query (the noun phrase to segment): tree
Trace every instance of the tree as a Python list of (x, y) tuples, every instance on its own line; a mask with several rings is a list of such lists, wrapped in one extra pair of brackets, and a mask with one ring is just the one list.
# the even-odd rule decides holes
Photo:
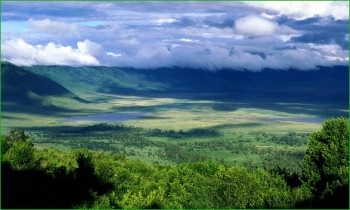
[(9, 135), (6, 138), (5, 136), (6, 140), (8, 140), (14, 142), (22, 141), (26, 141), (29, 137), (25, 134), (23, 130), (14, 130), (12, 131), (11, 131)]
[(8, 136), (1, 136), (1, 154), (3, 155), (11, 148), (14, 143), (19, 142), (26, 142), (26, 141), (29, 137), (26, 135), (25, 134), (23, 130), (12, 130)]
[(4, 155), (2, 160), (10, 162), (13, 167), (17, 169), (31, 168), (37, 166), (38, 164), (38, 160), (36, 160), (35, 153), (35, 149), (33, 143), (31, 142), (20, 141), (13, 144)]
[(1, 136), (1, 155), (3, 156), (11, 147), (13, 143), (8, 140), (7, 136)]
[[(337, 193), (340, 193), (338, 189), (345, 189), (349, 182), (349, 172), (348, 174), (349, 166), (349, 126), (347, 120), (344, 118), (336, 118), (338, 119), (331, 118), (323, 123), (321, 131), (312, 134), (303, 162), (302, 169), (302, 181), (308, 186), (318, 203), (326, 202), (327, 198), (329, 204), (332, 205), (329, 200), (331, 197), (335, 198)], [(334, 201), (334, 205), (341, 205), (338, 201)], [(340, 202), (344, 202), (343, 204), (347, 205), (347, 199)]]

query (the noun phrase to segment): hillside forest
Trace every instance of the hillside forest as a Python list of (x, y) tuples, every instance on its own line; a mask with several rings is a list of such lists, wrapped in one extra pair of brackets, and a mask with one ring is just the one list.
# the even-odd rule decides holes
[(237, 165), (233, 166), (215, 161), (193, 161), (174, 165), (152, 164), (126, 158), (123, 154), (98, 151), (90, 151), (84, 148), (73, 149), (69, 152), (64, 152), (54, 148), (38, 149), (34, 147), (32, 140), (23, 131), (14, 130), (1, 138), (2, 156), (2, 208), (348, 208), (349, 163), (349, 125), (346, 118), (332, 118), (324, 122), (320, 130), (311, 134), (305, 155), (302, 162), (302, 169), (300, 173), (289, 173), (282, 168), (276, 167), (250, 169), (246, 167)]

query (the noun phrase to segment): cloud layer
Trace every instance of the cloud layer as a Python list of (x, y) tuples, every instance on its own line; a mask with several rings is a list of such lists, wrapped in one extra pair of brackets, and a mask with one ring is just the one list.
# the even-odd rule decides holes
[(22, 39), (13, 39), (5, 41), (2, 45), (2, 56), (4, 60), (20, 65), (28, 66), (29, 65), (40, 65), (38, 64), (48, 65), (100, 65), (99, 61), (92, 55), (95, 51), (93, 51), (98, 45), (88, 40), (81, 42), (77, 42), (77, 48), (73, 48), (70, 46), (63, 46), (57, 45), (51, 42), (44, 46), (40, 45), (33, 46), (27, 43)]
[(277, 26), (275, 23), (268, 20), (267, 19), (256, 16), (247, 16), (240, 18), (235, 21), (235, 28), (239, 34), (255, 36), (269, 36), (275, 34), (275, 33)]
[(212, 70), (225, 69), (244, 69), (256, 71), (266, 68), (283, 69), (313, 69), (319, 66), (348, 65), (348, 43), (349, 39), (348, 28), (348, 14), (349, 4), (345, 2), (247, 2), (243, 3), (235, 2), (118, 2), (103, 3), (81, 2), (58, 2), (54, 3), (44, 2), (4, 2), (2, 6), (2, 59), (21, 65), (100, 65), (141, 68), (174, 67), (187, 67)]

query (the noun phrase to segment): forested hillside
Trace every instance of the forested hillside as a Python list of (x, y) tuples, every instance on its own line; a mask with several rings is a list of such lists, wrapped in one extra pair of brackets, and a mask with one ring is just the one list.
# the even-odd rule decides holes
[(2, 101), (8, 102), (8, 101), (25, 103), (26, 104), (40, 104), (41, 97), (50, 96), (64, 97), (71, 98), (77, 100), (82, 100), (66, 88), (54, 81), (46, 77), (38, 75), (29, 71), (28, 71), (21, 67), (19, 67), (7, 62), (2, 62), (1, 66), (2, 82), (1, 80), (2, 97)]
[[(32, 67), (25, 67), (28, 71), (45, 76), (78, 93), (88, 89), (103, 93), (120, 94), (126, 95), (131, 94), (177, 94), (182, 93), (181, 97), (185, 97), (184, 93), (205, 93), (201, 98), (213, 98), (218, 99), (218, 95), (213, 96), (210, 94), (222, 94), (223, 99), (248, 100), (252, 100), (252, 98), (259, 98), (259, 100), (275, 101), (284, 100), (308, 102), (334, 100), (338, 102), (346, 101), (349, 93), (348, 66), (321, 67), (317, 70), (304, 71), (300, 70), (276, 70), (266, 69), (258, 72), (246, 71), (239, 71), (230, 69), (218, 71), (199, 70), (187, 68), (177, 68), (139, 69), (108, 67), (80, 67), (58, 66), (34, 66)], [(200, 94), (194, 97), (200, 97)]]
[[(244, 104), (258, 108), (268, 109), (281, 103), (300, 103), (326, 107), (333, 110), (331, 114), (324, 111), (317, 113), (323, 117), (344, 116), (343, 110), (347, 109), (349, 104), (348, 99), (349, 93), (348, 66), (321, 67), (317, 70), (304, 71), (298, 70), (271, 70), (267, 69), (257, 72), (228, 70), (210, 71), (180, 68), (153, 69), (147, 70), (110, 67), (91, 67), (45, 66), (19, 67), (4, 61), (2, 65), (2, 102), (13, 101), (16, 105), (20, 104), (35, 105), (34, 109), (43, 105), (48, 109), (59, 110), (64, 108), (51, 103), (51, 99), (61, 97), (61, 104), (67, 104), (66, 99), (85, 103), (95, 96), (98, 97), (104, 94), (131, 96), (142, 96), (159, 98), (164, 97), (180, 99), (207, 100), (213, 100), (221, 102), (232, 102)], [(15, 109), (4, 104), (2, 109)], [(43, 100), (49, 98), (46, 96), (51, 96), (48, 102)], [(303, 113), (311, 110), (302, 109)]]
[(250, 170), (241, 166), (230, 166), (212, 161), (200, 162), (191, 162), (175, 165), (148, 164), (138, 161), (127, 159), (122, 155), (99, 152), (92, 152), (85, 149), (76, 149), (68, 153), (62, 152), (53, 148), (41, 150), (36, 149), (23, 131), (13, 131), (7, 136), (2, 136), (2, 208), (311, 208), (348, 208), (349, 160), (349, 128), (348, 121), (344, 118), (326, 120), (321, 130), (312, 134), (310, 140), (303, 163), (303, 170), (298, 174), (290, 174), (279, 168), (261, 168)]
[(40, 114), (49, 113), (53, 114), (59, 111), (69, 111), (63, 107), (52, 104), (50, 100), (54, 99), (64, 101), (67, 103), (67, 101), (81, 103), (86, 103), (87, 101), (83, 99), (50, 78), (33, 73), (22, 68), (7, 62), (2, 62), (1, 67), (1, 105), (2, 113), (6, 112), (10, 112), (14, 113), (18, 112), (25, 113), (36, 113)]
[[(309, 104), (313, 107), (321, 106), (327, 109), (332, 109), (331, 113), (325, 110), (316, 113), (324, 118), (347, 115), (341, 110), (347, 110), (349, 105), (348, 97), (349, 93), (348, 66), (320, 67), (315, 70), (278, 70), (266, 69), (257, 72), (247, 71), (240, 71), (231, 69), (216, 71), (201, 70), (188, 68), (173, 68), (141, 69), (110, 67), (91, 67), (47, 66), (24, 67), (28, 71), (50, 78), (79, 96), (89, 100), (90, 96), (104, 94), (147, 97), (201, 100), (213, 100), (219, 102), (232, 102), (246, 104), (255, 108), (269, 109), (282, 108), (279, 103), (288, 103)], [(300, 112), (308, 113), (314, 109), (304, 108)], [(294, 111), (287, 108), (287, 112)]]

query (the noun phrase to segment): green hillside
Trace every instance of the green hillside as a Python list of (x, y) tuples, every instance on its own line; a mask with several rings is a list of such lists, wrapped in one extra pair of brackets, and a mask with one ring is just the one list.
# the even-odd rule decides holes
[(45, 110), (56, 110), (61, 109), (58, 107), (53, 107), (53, 105), (44, 100), (49, 97), (54, 98), (64, 98), (72, 100), (81, 102), (85, 102), (85, 101), (61, 85), (54, 81), (46, 77), (38, 75), (34, 73), (28, 71), (23, 68), (17, 66), (7, 62), (3, 62), (1, 65), (2, 83), (1, 81), (2, 97), (2, 107), (3, 111), (13, 110), (19, 111), (18, 108), (20, 109), (24, 106), (28, 106), (32, 107), (27, 111), (32, 111), (45, 108)]
[(327, 102), (332, 101), (341, 104), (342, 108), (347, 108), (348, 90), (348, 66), (321, 67), (317, 70), (302, 71), (300, 70), (274, 70), (268, 69), (258, 72), (230, 70), (210, 71), (182, 68), (137, 69), (99, 66), (72, 67), (68, 66), (34, 66), (24, 68), (33, 73), (50, 78), (71, 91), (80, 96), (87, 96), (98, 93), (123, 95), (162, 96), (173, 96), (182, 98), (186, 97), (217, 100), (225, 100), (227, 99), (244, 102), (248, 102), (265, 101), (269, 103), (284, 102), (301, 102), (311, 103)]
[[(215, 72), (191, 69), (159, 69), (147, 70), (97, 66), (93, 67), (47, 66), (18, 67), (8, 63), (3, 63), (3, 75), (2, 132), (7, 133), (14, 129), (22, 129), (30, 132), (30, 136), (37, 137), (36, 146), (45, 148), (52, 146), (66, 150), (79, 147), (83, 147), (93, 150), (104, 150), (116, 153), (121, 152), (131, 158), (148, 162), (177, 163), (192, 160), (203, 160), (210, 159), (252, 167), (272, 164), (282, 166), (294, 171), (300, 170), (300, 162), (305, 152), (308, 135), (320, 127), (322, 120), (332, 117), (348, 115), (348, 72), (346, 67), (321, 68), (314, 71), (291, 71), (266, 70), (259, 72), (224, 70)], [(126, 129), (116, 129), (119, 125), (126, 126)], [(127, 120), (121, 116), (136, 116)]]
[(24, 68), (29, 71), (49, 78), (57, 82), (66, 88), (78, 95), (88, 96), (95, 93), (121, 93), (125, 94), (128, 93), (132, 94), (142, 92), (158, 91), (165, 88), (166, 84), (162, 82), (152, 82), (147, 80), (146, 76), (134, 71), (126, 69), (121, 69), (114, 67), (108, 67), (100, 66), (96, 67), (90, 66), (81, 67), (61, 66), (34, 66)]
[[(317, 70), (302, 71), (298, 70), (276, 70), (268, 69), (258, 72), (230, 70), (210, 71), (182, 68), (139, 69), (97, 66), (74, 67), (66, 66), (33, 66), (24, 68), (33, 73), (44, 76), (53, 80), (80, 97), (96, 102), (104, 102), (111, 101), (116, 95), (145, 97), (150, 98), (171, 98), (185, 100), (209, 100), (222, 103), (213, 107), (214, 110), (229, 111), (234, 109), (243, 108), (247, 105), (253, 108), (274, 110), (295, 113), (316, 114), (324, 118), (335, 116), (343, 116), (347, 114), (348, 102), (349, 91), (348, 70), (348, 66), (321, 67)], [(330, 111), (304, 107), (300, 109), (294, 106), (293, 103), (304, 104), (312, 104), (312, 107), (318, 107), (332, 109)], [(227, 102), (241, 103), (241, 105), (227, 106)], [(286, 103), (291, 104), (290, 106), (280, 105)], [(130, 102), (124, 106), (131, 106)]]

